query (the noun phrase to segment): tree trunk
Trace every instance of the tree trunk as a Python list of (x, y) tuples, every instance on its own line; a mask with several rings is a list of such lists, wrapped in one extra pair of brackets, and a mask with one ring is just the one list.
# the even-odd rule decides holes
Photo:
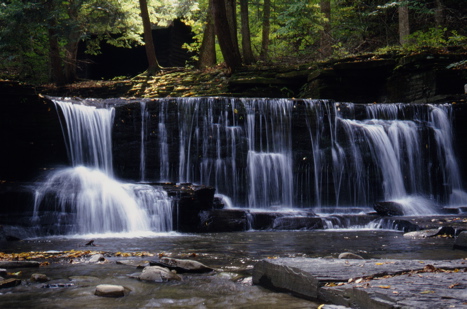
[(146, 52), (148, 63), (147, 75), (150, 76), (156, 73), (161, 70), (161, 68), (157, 60), (153, 41), (152, 32), (150, 21), (147, 4), (147, 0), (139, 0), (140, 8), (144, 31), (144, 39)]
[(202, 43), (200, 49), (200, 54), (199, 58), (198, 67), (202, 69), (207, 67), (214, 66), (216, 63), (215, 38), (215, 32), (213, 15), (212, 4), (212, 0), (210, 0), (207, 14), (206, 19), (206, 25), (204, 31)]
[(263, 13), (262, 34), (262, 40), (260, 56), (261, 60), (267, 60), (268, 58), (269, 37), (270, 29), (270, 19), (271, 1), (269, 0), (264, 0), (263, 9)]
[(325, 20), (323, 24), (323, 31), (321, 32), (320, 45), (321, 54), (323, 58), (327, 58), (332, 55), (331, 30), (331, 0), (320, 0), (320, 8)]
[[(78, 45), (82, 34), (81, 30), (77, 27), (72, 27), (69, 32), (67, 38), (67, 43), (65, 47), (64, 72), (67, 83), (73, 83), (77, 78), (77, 61)], [(79, 13), (79, 7), (82, 5), (71, 5), (67, 7), (68, 18), (74, 23), (78, 25)]]
[(224, 0), (213, 0), (213, 7), (215, 27), (216, 32), (218, 39), (219, 44), (226, 64), (233, 73), (237, 68), (241, 67), (242, 62), (239, 50), (238, 45), (234, 45), (234, 41), (231, 35), (230, 27), (228, 21), (226, 11), (226, 5)]
[(235, 46), (239, 46), (237, 32), (238, 26), (237, 28), (236, 8), (236, 4), (235, 0), (223, 0), (225, 1), (226, 13), (228, 23), (233, 45)]
[(436, 0), (435, 17), (435, 22), (437, 26), (442, 27), (444, 26), (445, 20), (444, 10), (444, 6), (441, 0)]
[(241, 27), (242, 41), (242, 45), (243, 59), (245, 64), (250, 64), (255, 62), (255, 60), (251, 46), (251, 36), (249, 23), (249, 19), (248, 0), (240, 0), (241, 18)]
[(48, 29), (49, 39), (48, 37), (49, 45), (49, 57), (50, 61), (51, 79), (56, 85), (61, 86), (66, 84), (66, 79), (64, 73), (63, 74), (62, 61), (60, 55), (60, 49), (58, 39), (54, 29), (54, 25), (49, 25), (52, 27)]
[(77, 57), (78, 47), (80, 35), (79, 33), (75, 33), (69, 36), (69, 41), (65, 47), (65, 51), (64, 72), (67, 83), (73, 83), (77, 78)]
[(409, 9), (406, 3), (406, 0), (399, 0), (400, 4), (399, 5), (398, 11), (399, 15), (399, 40), (401, 45), (403, 45), (407, 43), (407, 37), (410, 33), (409, 14)]

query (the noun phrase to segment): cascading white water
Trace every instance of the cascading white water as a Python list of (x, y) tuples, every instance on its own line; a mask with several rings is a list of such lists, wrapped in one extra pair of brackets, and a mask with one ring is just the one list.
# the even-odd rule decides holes
[(280, 99), (274, 101), (263, 99), (255, 99), (244, 102), (247, 108), (248, 142), (248, 155), (247, 160), (249, 185), (248, 204), (250, 208), (263, 208), (272, 206), (289, 207), (293, 207), (293, 189), (292, 170), (291, 115), (292, 103), (290, 100)]
[[(159, 115), (151, 115), (150, 119), (159, 119), (158, 133), (153, 134), (158, 137), (160, 165), (160, 176), (156, 175), (154, 181), (189, 182), (213, 186), (219, 194), (230, 197), (233, 205), (264, 209), (272, 206), (291, 207), (314, 207), (318, 212), (343, 207), (371, 207), (375, 201), (396, 200), (407, 206), (407, 213), (414, 213), (409, 207), (422, 204), (421, 199), (425, 200), (426, 210), (430, 213), (436, 212), (436, 204), (446, 205), (441, 199), (447, 196), (453, 201), (464, 196), (451, 142), (449, 106), (439, 105), (379, 104), (334, 103), (329, 101), (243, 98), (179, 98), (152, 100), (151, 104), (158, 104)], [(169, 157), (167, 145), (170, 139), (173, 154), (174, 143), (178, 146), (178, 158)], [(178, 119), (172, 120), (174, 109)]]
[(111, 130), (114, 116), (114, 109), (97, 109), (96, 107), (77, 104), (73, 104), (69, 101), (57, 100), (55, 102), (63, 114), (64, 121), (61, 122), (63, 130), (70, 160), (73, 166), (82, 165), (101, 169), (108, 175), (113, 175), (112, 162)]
[(148, 112), (146, 106), (146, 102), (141, 100), (140, 104), (141, 110), (141, 139), (140, 160), (140, 178), (143, 183), (145, 180), (146, 174), (145, 176), (146, 170), (146, 150), (145, 148), (147, 136), (147, 132)]
[[(58, 214), (54, 229), (60, 233), (92, 234), (97, 233), (118, 233), (125, 232), (132, 233), (168, 231), (172, 230), (172, 221), (171, 202), (163, 188), (146, 185), (122, 183), (113, 178), (112, 163), (111, 130), (113, 124), (114, 108), (100, 109), (90, 106), (75, 104), (69, 102), (56, 100), (56, 106), (63, 112), (67, 135), (67, 142), (73, 167), (57, 170), (48, 175), (48, 181), (36, 190), (33, 221), (41, 223), (40, 212), (50, 212)], [(67, 214), (71, 214), (72, 220), (61, 221)]]
[(167, 104), (161, 104), (160, 106), (158, 127), (159, 139), (158, 141), (159, 147), (160, 166), (159, 171), (159, 180), (163, 182), (169, 181), (169, 163), (168, 140), (168, 136), (165, 121), (166, 123)]

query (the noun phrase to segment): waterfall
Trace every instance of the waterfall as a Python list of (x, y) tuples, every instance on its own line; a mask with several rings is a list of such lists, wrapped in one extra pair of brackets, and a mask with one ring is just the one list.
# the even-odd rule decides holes
[(146, 165), (146, 150), (145, 146), (147, 137), (147, 123), (149, 119), (149, 114), (146, 107), (146, 102), (141, 100), (140, 104), (141, 110), (141, 135), (140, 162), (140, 173), (141, 181), (143, 182), (145, 181)]
[(274, 101), (265, 99), (255, 99), (244, 102), (247, 108), (248, 144), (248, 155), (247, 160), (249, 185), (248, 204), (250, 208), (263, 208), (272, 206), (293, 207), (292, 157), (291, 132), (291, 113), (292, 103), (290, 100), (280, 99)]
[[(168, 231), (172, 230), (172, 223), (171, 202), (163, 188), (140, 184), (123, 183), (114, 179), (112, 165), (112, 144), (111, 140), (114, 112), (114, 108), (100, 108), (63, 101), (55, 100), (56, 106), (63, 114), (62, 126), (65, 133), (72, 167), (60, 169), (49, 174), (46, 182), (36, 189), (33, 221), (43, 226), (50, 216), (55, 217), (55, 222), (48, 229), (49, 233), (85, 234), (104, 233), (118, 233), (123, 232), (134, 233)], [(141, 153), (144, 153), (144, 129), (142, 129), (141, 138)], [(144, 179), (144, 155), (141, 155), (142, 179)], [(142, 113), (142, 119), (146, 118)]]
[(146, 103), (153, 106), (149, 119), (160, 119), (155, 134), (159, 147), (160, 170), (154, 177), (154, 181), (188, 182), (213, 186), (221, 196), (229, 197), (234, 207), (264, 208), (277, 207), (312, 207), (319, 212), (325, 212), (344, 207), (370, 207), (377, 201), (397, 201), (407, 206), (407, 212), (413, 214), (423, 212), (423, 204), (428, 213), (436, 212), (441, 205), (466, 202), (452, 143), (450, 106), (439, 104), (369, 104), (335, 103), (330, 101), (253, 98), (172, 98), (168, 99), (155, 99)]

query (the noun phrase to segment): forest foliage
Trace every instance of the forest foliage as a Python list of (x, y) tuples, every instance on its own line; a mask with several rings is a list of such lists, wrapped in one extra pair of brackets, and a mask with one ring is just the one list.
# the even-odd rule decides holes
[[(168, 27), (177, 18), (190, 26), (193, 32), (194, 42), (183, 47), (193, 52), (193, 59), (187, 65), (213, 66), (224, 61), (230, 69), (241, 64), (229, 64), (233, 51), (220, 48), (226, 35), (239, 52), (245, 64), (245, 45), (251, 49), (255, 63), (275, 63), (296, 59), (314, 61), (368, 52), (391, 51), (415, 52), (422, 49), (446, 49), (465, 46), (467, 42), (467, 8), (462, 0), (355, 0), (251, 0), (245, 1), (217, 0), (172, 0), (147, 0), (152, 27)], [(71, 82), (77, 79), (76, 71), (82, 64), (77, 55), (78, 46), (86, 46), (86, 53), (97, 54), (104, 43), (126, 48), (144, 44), (142, 19), (138, 0), (0, 0), (0, 77), (38, 83), (53, 81)], [(229, 34), (218, 35), (212, 48), (203, 49), (202, 45), (207, 44), (208, 28), (217, 26), (231, 29)], [(214, 53), (207, 64), (200, 65), (199, 61), (206, 50)], [(220, 5), (225, 8), (226, 20), (216, 20)], [(248, 16), (240, 14), (242, 5)], [(401, 33), (411, 33), (402, 40)]]

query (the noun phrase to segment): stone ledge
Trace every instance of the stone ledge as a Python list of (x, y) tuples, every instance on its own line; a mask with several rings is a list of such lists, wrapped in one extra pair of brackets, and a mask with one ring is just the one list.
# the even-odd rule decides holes
[[(397, 308), (404, 306), (419, 308), (424, 306), (429, 302), (429, 308), (442, 308), (446, 305), (464, 306), (467, 298), (460, 295), (467, 286), (467, 261), (463, 260), (446, 261), (442, 260), (375, 260), (322, 259), (300, 258), (281, 258), (260, 261), (255, 266), (253, 272), (253, 284), (276, 290), (288, 292), (301, 297), (323, 301), (345, 306), (363, 308)], [(374, 277), (380, 277), (377, 281)], [(420, 272), (412, 275), (415, 271)]]

